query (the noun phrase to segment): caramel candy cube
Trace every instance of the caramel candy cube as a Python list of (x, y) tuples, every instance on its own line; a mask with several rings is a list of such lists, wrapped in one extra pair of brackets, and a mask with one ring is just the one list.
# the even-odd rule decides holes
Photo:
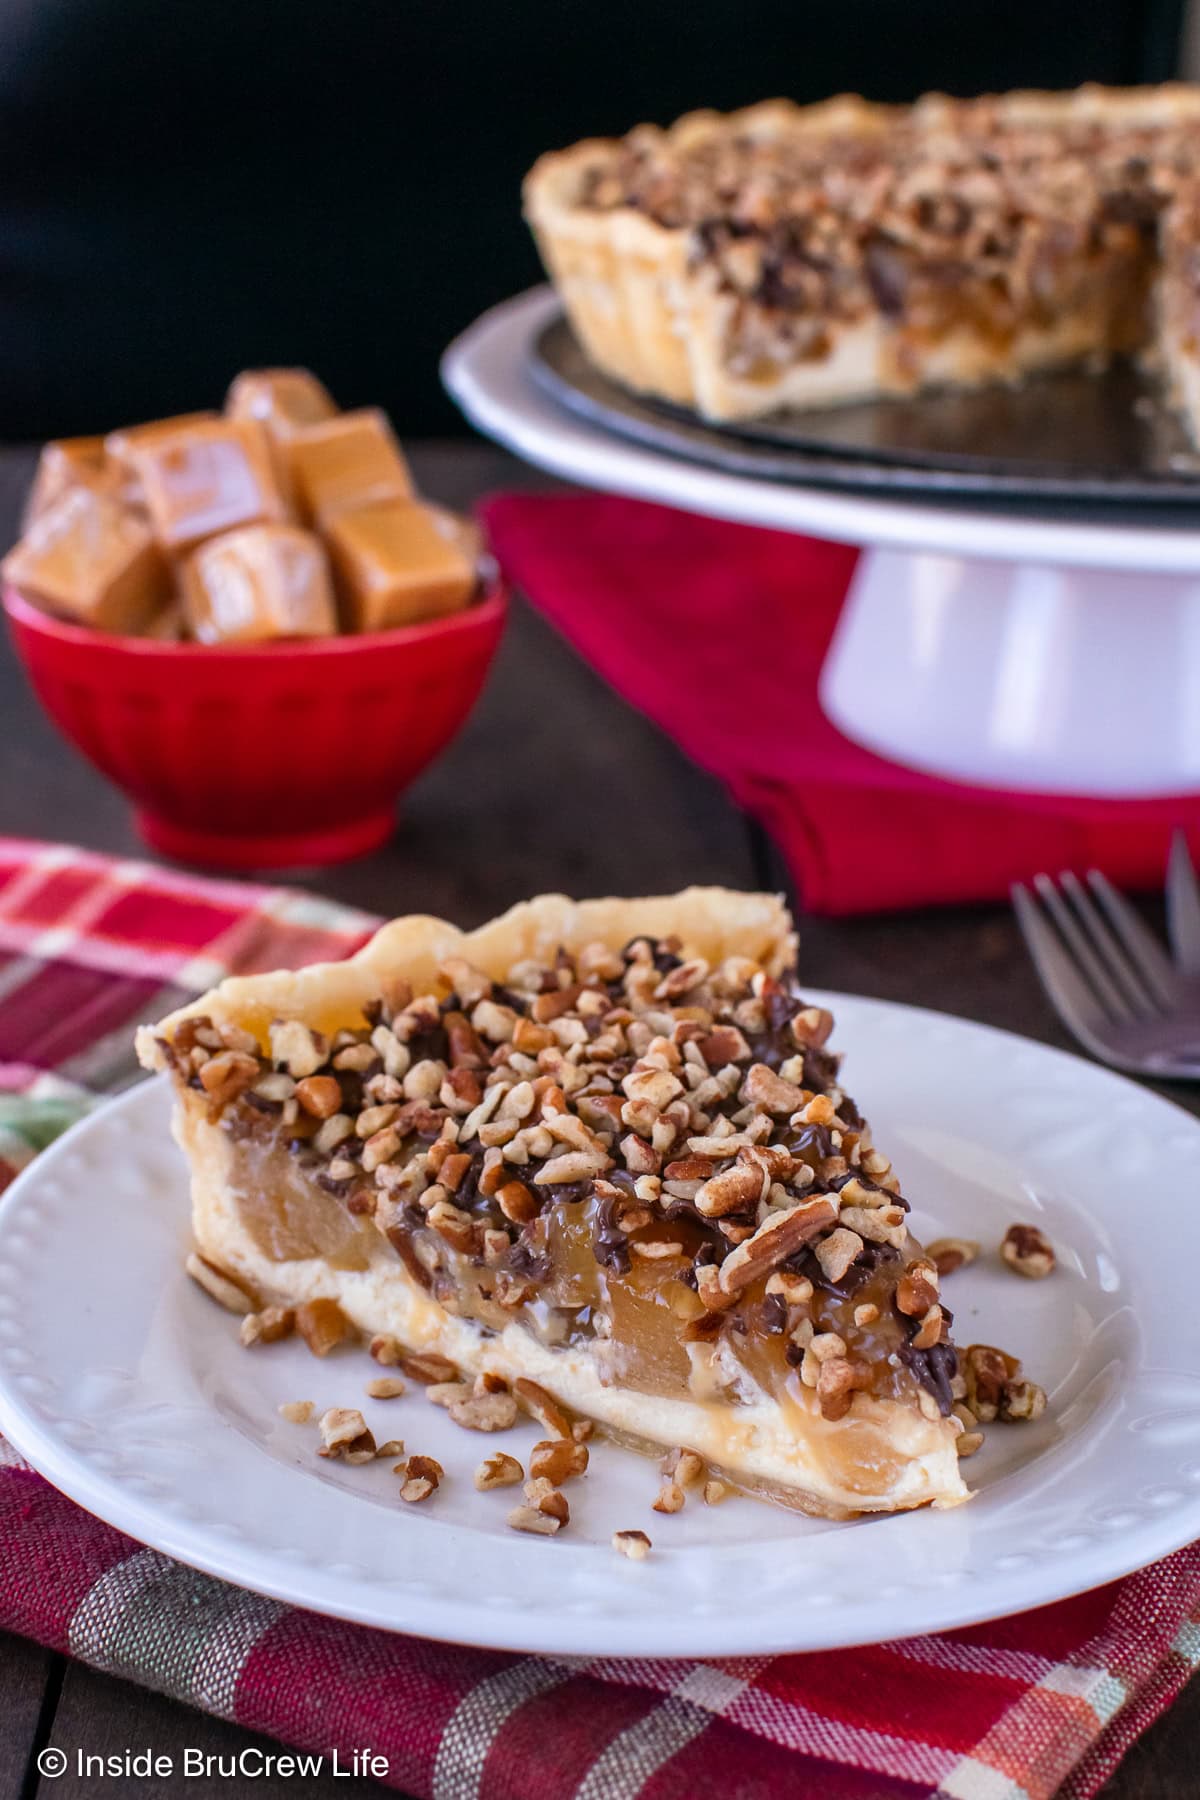
[(177, 415), (115, 430), (104, 439), (104, 448), (109, 459), (133, 474), (135, 453), (159, 438), (212, 420), (220, 416), (210, 410)]
[(284, 637), (331, 636), (338, 626), (328, 559), (322, 542), (312, 533), (287, 525), (264, 524), (246, 527), (207, 541), (192, 554), (184, 570), (184, 606), (192, 636), (205, 643), (251, 642)]
[(225, 409), (227, 416), (234, 418), (255, 418), (263, 424), (272, 437), (287, 438), (297, 429), (323, 422), (337, 415), (337, 406), (321, 382), (310, 372), (301, 368), (244, 371), (236, 377), (228, 392)]
[(435, 507), (413, 501), (392, 501), (339, 514), (328, 525), (327, 538), (338, 582), (347, 628), (366, 633), (433, 619), (460, 610), (470, 602), (476, 583), (476, 563), (463, 537), (461, 521)]
[(43, 448), (23, 516), (23, 530), (72, 487), (83, 486), (115, 496), (119, 493), (121, 482), (120, 472), (106, 459), (104, 439), (98, 436), (49, 441)]
[(295, 509), (295, 496), (288, 447), (296, 432), (337, 416), (338, 409), (325, 388), (309, 371), (302, 369), (248, 370), (240, 374), (231, 386), (226, 401), (227, 417), (257, 419), (267, 431), (277, 481), (290, 506)]
[(410, 472), (385, 415), (379, 409), (361, 409), (293, 432), (285, 451), (296, 502), (304, 518), (326, 529), (333, 518), (348, 510), (412, 497), (413, 485)]
[(143, 638), (160, 642), (179, 643), (184, 642), (188, 636), (185, 609), (177, 592), (162, 610), (139, 633)]
[(123, 508), (111, 497), (82, 486), (72, 488), (45, 510), (3, 562), (5, 580), (45, 607), (78, 623), (120, 633), (137, 633), (170, 601), (172, 586), (170, 570), (145, 520)]
[(159, 541), (172, 552), (184, 552), (207, 538), (248, 524), (286, 519), (286, 508), (271, 465), (269, 442), (262, 426), (252, 419), (228, 420), (218, 418), (151, 438), (133, 451), (133, 466), (141, 483), (150, 520)]

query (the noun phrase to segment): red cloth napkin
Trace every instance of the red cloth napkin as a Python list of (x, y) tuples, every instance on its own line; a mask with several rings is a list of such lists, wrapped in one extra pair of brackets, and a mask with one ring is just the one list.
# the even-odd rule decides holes
[[(328, 1620), (216, 1581), (139, 1544), (69, 1503), (0, 1440), (0, 1626), (327, 1759), (336, 1750), (345, 1769), (364, 1748), (385, 1759), (389, 1785), (430, 1800), (767, 1800), (802, 1794), (826, 1800), (1080, 1800), (1098, 1790), (1133, 1741), (1170, 1702), (1200, 1659), (1200, 1545), (1092, 1594), (989, 1625), (855, 1651), (726, 1661), (551, 1660), (450, 1647)], [(203, 881), (51, 846), (0, 840), (0, 1174), (28, 1158), (91, 1087), (122, 1085), (134, 1076), (131, 1030), (225, 973), (342, 954), (357, 946), (374, 921), (294, 892)]]
[(972, 789), (885, 761), (843, 737), (819, 709), (816, 684), (858, 553), (852, 548), (786, 533), (721, 522), (619, 497), (503, 495), (488, 501), (482, 512), (496, 555), (512, 580), (600, 674), (728, 787), (735, 801), (760, 820), (785, 853), (806, 911), (841, 914), (1005, 897), (1011, 882), (1045, 869), (1100, 867), (1122, 888), (1161, 888), (1170, 832), (1190, 818), (1200, 823), (1200, 798), (1144, 801), (1079, 800)]

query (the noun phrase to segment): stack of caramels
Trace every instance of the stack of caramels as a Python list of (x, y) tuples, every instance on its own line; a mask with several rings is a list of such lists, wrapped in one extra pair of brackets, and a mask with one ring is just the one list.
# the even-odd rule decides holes
[(224, 413), (193, 413), (90, 437), (51, 442), (43, 450), (20, 541), (3, 563), (5, 578), (30, 599), (64, 619), (112, 632), (234, 643), (389, 630), (441, 617), (468, 605), (477, 587), (479, 543), (471, 524), (416, 497), (411, 472), (384, 413), (372, 407), (341, 413), (320, 381), (302, 368), (243, 372), (229, 390)]

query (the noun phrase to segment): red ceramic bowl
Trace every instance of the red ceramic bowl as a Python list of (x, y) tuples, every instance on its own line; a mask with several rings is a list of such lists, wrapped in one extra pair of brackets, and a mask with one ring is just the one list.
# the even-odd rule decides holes
[(49, 617), (10, 588), (3, 595), (12, 635), (34, 689), (61, 732), (134, 801), (138, 830), (151, 847), (178, 860), (235, 870), (331, 863), (365, 853), (383, 843), (394, 829), (396, 797), (454, 736), (477, 698), (505, 621), (507, 593), (496, 579), (476, 606), (444, 620), (390, 632), (237, 648), (167, 643), (90, 631)]

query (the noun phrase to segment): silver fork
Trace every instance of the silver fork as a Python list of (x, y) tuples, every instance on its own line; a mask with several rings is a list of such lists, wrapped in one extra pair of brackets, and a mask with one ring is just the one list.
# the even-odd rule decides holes
[(1166, 885), (1167, 921), (1173, 956), (1169, 955), (1130, 904), (1098, 870), (1089, 870), (1084, 881), (1067, 871), (1056, 882), (1044, 873), (1034, 877), (1031, 885), (1013, 884), (1012, 896), (1018, 922), (1044, 988), (1064, 1025), (1096, 1057), (1118, 1068), (1164, 1078), (1200, 1080), (1200, 888), (1183, 833), (1177, 831), (1171, 844)]

